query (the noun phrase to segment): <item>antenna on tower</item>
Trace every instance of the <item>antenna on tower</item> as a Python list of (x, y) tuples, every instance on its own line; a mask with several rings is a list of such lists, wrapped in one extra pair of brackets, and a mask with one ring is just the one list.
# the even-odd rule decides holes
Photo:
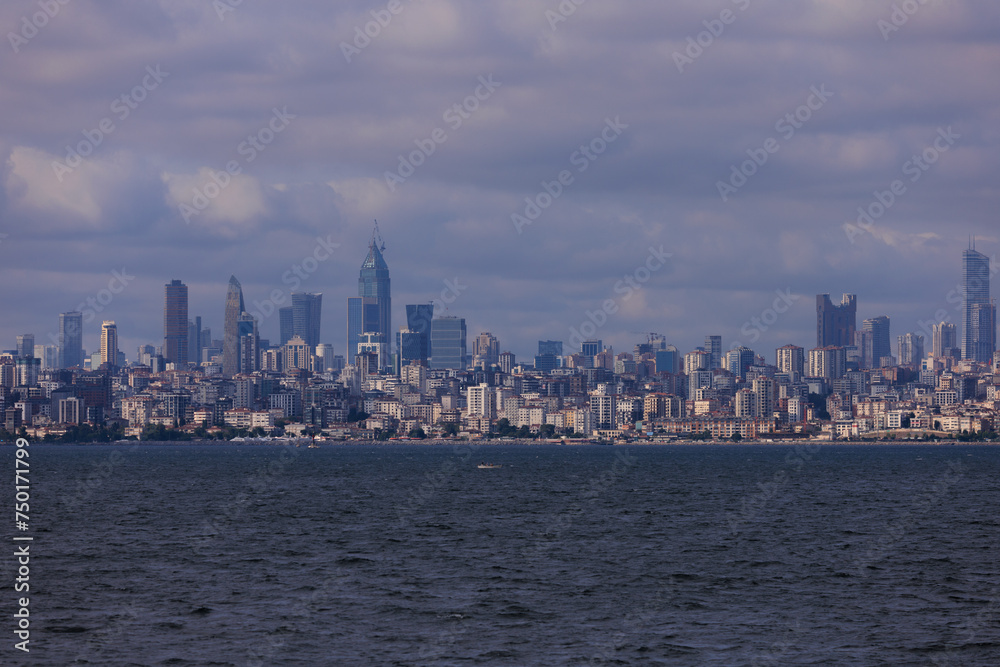
[(377, 219), (374, 219), (374, 226), (371, 243), (372, 246), (378, 246), (380, 251), (384, 251), (386, 247), (384, 242), (380, 234), (378, 226)]

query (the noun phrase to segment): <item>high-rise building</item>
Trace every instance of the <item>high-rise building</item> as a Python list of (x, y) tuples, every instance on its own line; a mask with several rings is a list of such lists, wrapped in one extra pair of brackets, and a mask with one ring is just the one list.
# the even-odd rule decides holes
[(430, 345), (430, 369), (445, 369), (466, 370), (466, 324), (464, 319), (451, 316), (433, 318)]
[(418, 342), (419, 346), (417, 359), (423, 360), (425, 366), (430, 354), (430, 337), (434, 308), (433, 304), (417, 304), (415, 305), (406, 305), (407, 329), (419, 336)]
[(166, 361), (181, 365), (188, 363), (189, 334), (188, 305), (188, 287), (180, 281), (175, 279), (165, 286), (164, 325), (164, 342), (163, 355)]
[(919, 369), (920, 364), (924, 356), (924, 336), (914, 333), (908, 333), (898, 337), (898, 363), (901, 365), (911, 366)]
[(188, 319), (188, 362), (196, 365), (201, 362), (202, 350), (204, 346), (203, 338), (201, 317), (197, 316), (194, 321)]
[(239, 319), (241, 315), (245, 311), (245, 307), (241, 285), (234, 275), (229, 280), (225, 304), (224, 318), (223, 357), (222, 374), (228, 376), (232, 376), (240, 372), (239, 334)]
[(860, 338), (859, 350), (861, 351), (862, 363), (864, 368), (880, 368), (886, 365), (885, 361), (891, 358), (890, 320), (887, 316), (883, 315), (874, 318), (870, 318), (863, 321), (862, 330), (866, 335)]
[(60, 368), (83, 368), (84, 356), (82, 341), (83, 315), (78, 311), (71, 311), (59, 314), (58, 354)]
[(755, 362), (755, 353), (750, 349), (744, 346), (740, 346), (730, 350), (724, 355), (727, 362), (726, 367), (732, 374), (744, 379), (749, 369)]
[(856, 328), (856, 313), (857, 309), (856, 298), (855, 294), (843, 294), (841, 304), (836, 306), (832, 303), (829, 294), (819, 294), (817, 298), (817, 347), (838, 346), (842, 347), (852, 345)]
[(41, 360), (40, 370), (53, 370), (58, 368), (58, 347), (54, 345), (39, 345), (35, 344), (33, 353), (34, 357)]
[(599, 339), (597, 340), (591, 340), (583, 341), (581, 347), (581, 355), (588, 357), (592, 357), (600, 354), (603, 350), (603, 341)]
[(506, 351), (499, 355), (499, 359), (498, 361), (501, 371), (508, 374), (512, 372), (512, 370), (516, 364), (516, 357), (512, 352)]
[(293, 323), (292, 336), (297, 335), (304, 339), (311, 348), (315, 348), (320, 342), (320, 329), (322, 294), (294, 292), (291, 295), (292, 303), (292, 317)]
[(796, 374), (797, 373), (799, 377), (803, 376), (805, 371), (805, 351), (801, 347), (789, 344), (777, 349), (777, 356), (776, 365), (780, 373)]
[(256, 318), (249, 313), (242, 312), (237, 322), (238, 336), (238, 372), (248, 374), (259, 370), (260, 364), (260, 344), (258, 328)]
[(348, 298), (348, 338), (347, 343), (348, 363), (353, 363), (361, 333), (381, 333), (383, 345), (390, 345), (392, 332), (391, 323), (391, 291), (389, 270), (382, 253), (385, 248), (376, 223), (369, 245), (369, 251), (360, 269), (358, 284), (358, 297)]
[(479, 336), (473, 340), (472, 352), (473, 356), (473, 366), (477, 368), (487, 368), (498, 363), (499, 349), (498, 339), (489, 332), (481, 332)]
[(693, 372), (699, 370), (710, 370), (710, 353), (701, 349), (697, 349), (684, 355), (684, 372), (689, 375)]
[(279, 320), (279, 345), (283, 345), (294, 336), (294, 315), (292, 306), (278, 308)]
[(538, 342), (538, 355), (552, 354), (557, 357), (563, 356), (563, 341), (556, 341), (548, 340)]
[(16, 353), (19, 358), (34, 357), (35, 338), (33, 334), (16, 335)]
[(942, 322), (932, 326), (932, 355), (936, 358), (941, 358), (949, 356), (956, 357), (960, 356), (961, 352), (958, 344), (957, 329), (955, 323)]
[(991, 361), (995, 343), (996, 334), (995, 309), (990, 298), (990, 258), (974, 249), (974, 245), (963, 252), (963, 274), (962, 278), (963, 312), (963, 324), (961, 348), (963, 358), (987, 363)]
[(721, 368), (722, 363), (722, 336), (716, 335), (707, 335), (705, 338), (705, 349), (710, 355), (710, 364), (709, 368), (713, 370)]
[(283, 366), (285, 370), (296, 368), (306, 370), (310, 370), (311, 354), (310, 349), (304, 340), (298, 336), (293, 336), (283, 347)]
[(112, 370), (116, 368), (118, 363), (118, 339), (116, 323), (112, 320), (106, 320), (102, 322), (101, 333), (100, 352), (101, 362), (101, 366)]
[(820, 377), (830, 380), (841, 378), (846, 374), (846, 352), (843, 347), (835, 346), (829, 346), (822, 348), (815, 348), (808, 351), (807, 368), (807, 377)]

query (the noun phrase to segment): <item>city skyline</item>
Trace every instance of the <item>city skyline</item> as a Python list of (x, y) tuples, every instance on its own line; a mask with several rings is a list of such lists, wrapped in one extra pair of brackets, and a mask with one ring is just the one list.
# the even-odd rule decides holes
[[(221, 20), (210, 3), (183, 11), (151, 4), (110, 2), (65, 9), (0, 65), (9, 104), (21, 110), (0, 131), (0, 214), (4, 218), (0, 271), (21, 290), (5, 295), (4, 340), (29, 331), (48, 344), (59, 312), (92, 311), (85, 325), (87, 351), (96, 349), (100, 320), (116, 319), (124, 351), (162, 339), (162, 324), (147, 305), (162, 302), (162, 284), (180, 278), (189, 288), (189, 309), (220, 337), (219, 287), (231, 273), (239, 277), (250, 307), (300, 291), (324, 294), (323, 335), (343, 353), (344, 304), (356, 279), (357, 255), (377, 218), (389, 244), (396, 304), (440, 302), (473, 332), (491, 331), (521, 359), (534, 354), (537, 339), (565, 340), (608, 300), (616, 311), (598, 333), (618, 349), (635, 343), (634, 331), (660, 332), (681, 349), (699, 346), (705, 335), (723, 335), (723, 348), (738, 343), (771, 349), (790, 341), (808, 346), (815, 315), (807, 301), (819, 293), (860, 295), (859, 321), (887, 313), (896, 332), (910, 331), (941, 309), (961, 321), (947, 295), (962, 281), (955, 260), (971, 234), (988, 256), (997, 248), (995, 175), (1000, 167), (995, 124), (1000, 93), (991, 82), (1000, 23), (989, 6), (969, 2), (927, 3), (903, 25), (882, 30), (891, 10), (865, 2), (806, 2), (793, 8), (753, 3), (717, 36), (705, 32), (719, 13), (699, 2), (599, 7), (589, 3), (553, 23), (544, 8), (502, 2), (480, 7), (438, 2), (408, 8), (349, 62), (341, 48), (371, 17), (364, 5), (304, 2), (310, 13), (244, 3)], [(798, 297), (766, 329), (754, 324), (787, 291)], [(14, 31), (27, 10), (14, 2), (0, 8), (0, 22)], [(277, 313), (261, 320), (261, 336), (278, 339)], [(82, 30), (77, 11), (92, 17)]]

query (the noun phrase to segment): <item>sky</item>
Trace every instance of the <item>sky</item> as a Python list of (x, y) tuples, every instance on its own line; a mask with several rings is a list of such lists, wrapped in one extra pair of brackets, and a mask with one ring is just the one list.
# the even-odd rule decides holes
[(744, 343), (774, 363), (774, 349), (787, 343), (815, 347), (815, 295), (858, 294), (858, 320), (888, 314), (893, 334), (926, 333), (932, 320), (959, 321), (954, 292), (970, 236), (987, 256), (1000, 252), (1000, 43), (1000, 4), (973, 0), (636, 1), (416, 0), (267, 2), (263, 0), (9, 0), (1, 4), (0, 245), (2, 349), (14, 348), (15, 335), (34, 332), (37, 344), (52, 344), (60, 311), (84, 311), (86, 351), (98, 349), (101, 320), (114, 319), (128, 359), (140, 344), (162, 345), (164, 285), (177, 278), (189, 286), (189, 311), (220, 337), (228, 277), (236, 275), (267, 339), (279, 336), (275, 305), (287, 305), (292, 289), (323, 293), (322, 339), (344, 355), (347, 298), (356, 295), (358, 273), (377, 219), (392, 279), (393, 329), (405, 323), (405, 304), (435, 301), (437, 312), (466, 318), (469, 340), (487, 330), (520, 359), (536, 354), (536, 341), (598, 338), (624, 352), (654, 331), (685, 352), (720, 334), (726, 349)]

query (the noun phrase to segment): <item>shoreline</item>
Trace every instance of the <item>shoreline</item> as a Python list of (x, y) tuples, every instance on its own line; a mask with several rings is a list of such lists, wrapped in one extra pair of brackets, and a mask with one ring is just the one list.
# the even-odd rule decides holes
[[(421, 440), (390, 441), (386, 440), (350, 440), (318, 441), (313, 449), (346, 446), (366, 445), (373, 446), (456, 446), (474, 447), (487, 446), (527, 446), (612, 447), (673, 447), (724, 446), (728, 447), (753, 446), (796, 447), (863, 446), (991, 446), (1000, 445), (1000, 442), (985, 441), (979, 442), (962, 442), (955, 440), (923, 441), (907, 440), (877, 441), (859, 441), (843, 440), (825, 441), (803, 440), (778, 442), (761, 440), (729, 441), (674, 441), (668, 442), (638, 441), (615, 443), (601, 443), (586, 441), (491, 440), (428, 439)], [(96, 446), (162, 446), (167, 445), (190, 446), (270, 446), (309, 449), (308, 439), (281, 441), (249, 441), (207, 440), (127, 441), (74, 443), (36, 441), (29, 444), (75, 447)], [(14, 443), (0, 443), (0, 446), (14, 446)]]

